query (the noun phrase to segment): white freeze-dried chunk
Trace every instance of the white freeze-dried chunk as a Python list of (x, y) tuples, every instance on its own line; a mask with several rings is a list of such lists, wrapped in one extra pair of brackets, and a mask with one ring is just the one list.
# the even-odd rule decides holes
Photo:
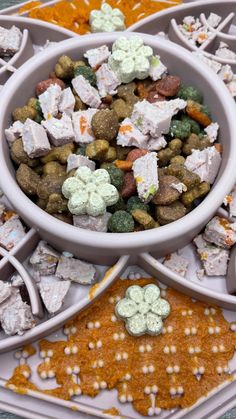
[(98, 108), (99, 107), (101, 103), (101, 99), (97, 90), (81, 75), (79, 75), (72, 80), (72, 85), (78, 95), (82, 101), (83, 102), (89, 106), (94, 108)]
[(153, 105), (162, 110), (166, 112), (171, 113), (171, 117), (172, 116), (176, 115), (179, 111), (185, 109), (187, 105), (187, 103), (185, 100), (176, 98), (178, 99), (174, 99), (167, 101), (158, 101), (153, 103)]
[(235, 227), (234, 223), (230, 223), (227, 219), (217, 216), (215, 216), (206, 226), (205, 230), (204, 231), (203, 238), (209, 242), (213, 243), (217, 246), (219, 246), (228, 249), (234, 245), (236, 241), (236, 236)]
[(161, 136), (157, 138), (152, 138), (151, 136), (147, 143), (142, 148), (146, 149), (150, 151), (158, 151), (166, 147), (167, 143), (167, 142), (164, 137), (165, 136)]
[(96, 269), (93, 265), (71, 257), (66, 257), (62, 256), (59, 261), (56, 272), (56, 276), (60, 278), (60, 279), (72, 281), (84, 285), (88, 285), (92, 284), (96, 282)]
[(218, 26), (222, 19), (222, 17), (216, 14), (211, 12), (208, 18), (207, 17), (207, 22), (211, 27), (216, 28)]
[(87, 50), (85, 54), (84, 55), (85, 58), (87, 58), (89, 65), (94, 69), (98, 68), (100, 66), (105, 62), (106, 62), (111, 54), (111, 53), (106, 45), (103, 45), (99, 47), (94, 49)]
[(0, 246), (4, 247), (5, 249), (10, 250), (14, 247), (24, 238), (26, 233), (22, 224), (17, 215), (14, 215), (0, 227)]
[(45, 241), (41, 240), (38, 244), (31, 257), (29, 261), (30, 263), (34, 268), (36, 270), (42, 275), (52, 275), (55, 273), (57, 264), (59, 260), (60, 255), (53, 248), (48, 245)]
[(73, 223), (75, 227), (77, 227), (89, 230), (103, 232), (107, 232), (108, 228), (108, 222), (112, 214), (111, 214), (107, 212), (104, 214), (99, 216), (93, 217), (94, 216), (85, 215), (73, 216)]
[(122, 145), (120, 146), (127, 147), (134, 146), (140, 148), (147, 148), (147, 144), (149, 139), (149, 135), (144, 135), (132, 122), (130, 118), (125, 118), (120, 125), (117, 138), (117, 145)]
[(117, 92), (116, 88), (121, 84), (117, 76), (114, 72), (109, 66), (108, 64), (104, 63), (99, 68), (96, 72), (97, 84), (98, 90), (101, 97), (104, 97), (108, 95), (115, 95)]
[(167, 67), (161, 62), (160, 57), (161, 56), (156, 55), (151, 58), (150, 68), (149, 73), (150, 78), (155, 81), (161, 78), (167, 70)]
[(20, 30), (16, 26), (12, 26), (9, 30), (2, 27), (0, 27), (0, 56), (11, 56), (15, 54), (15, 53), (19, 51), (22, 38), (22, 34)]
[(234, 74), (232, 79), (228, 84), (227, 82), (226, 86), (230, 92), (233, 97), (236, 97), (236, 74)]
[(191, 155), (187, 156), (185, 163), (185, 167), (189, 170), (196, 174), (200, 177), (201, 181), (205, 181), (211, 184), (213, 183), (217, 175), (221, 162), (221, 156), (214, 146), (212, 146), (200, 151), (201, 150), (193, 150)]
[(13, 335), (17, 334), (21, 335), (27, 330), (32, 329), (35, 325), (35, 321), (32, 314), (30, 306), (26, 303), (22, 303), (20, 304), (10, 305), (5, 308), (2, 313), (1, 318), (1, 325), (4, 331), (8, 335)]
[(38, 96), (41, 109), (45, 119), (48, 119), (58, 114), (58, 110), (59, 103), (61, 96), (62, 91), (61, 87), (57, 84), (53, 84), (55, 85), (50, 85), (45, 91), (45, 92)]
[(22, 136), (23, 129), (24, 125), (23, 123), (19, 121), (15, 121), (9, 128), (5, 129), (5, 135), (8, 142), (11, 145), (14, 141)]
[(226, 60), (235, 60), (236, 58), (236, 53), (234, 51), (230, 50), (229, 46), (225, 43), (224, 42), (220, 42), (220, 44), (218, 48), (215, 52), (215, 54), (216, 56)]
[(197, 247), (197, 251), (204, 268), (206, 275), (211, 276), (217, 276), (226, 275), (227, 271), (229, 256), (229, 250), (223, 249), (219, 247), (209, 243), (203, 239), (202, 235), (198, 235), (193, 241)]
[(30, 119), (27, 119), (24, 125), (22, 133), (22, 138), (23, 146), (24, 150), (30, 158), (35, 158), (43, 156), (49, 152), (51, 148), (45, 129), (41, 125)]
[(218, 135), (219, 125), (217, 122), (209, 124), (205, 129), (204, 127), (204, 131), (208, 137), (211, 143), (214, 143), (216, 140)]
[(159, 186), (157, 164), (157, 155), (155, 152), (151, 152), (135, 160), (133, 164), (133, 172), (137, 187), (138, 195), (141, 201), (146, 202), (150, 201), (157, 191)]
[(187, 186), (183, 183), (181, 182), (177, 182), (179, 183), (172, 183), (170, 186), (175, 189), (181, 194), (182, 194), (182, 193), (187, 191)]
[(166, 256), (163, 264), (172, 271), (184, 277), (185, 277), (189, 263), (187, 259), (175, 252), (171, 254), (167, 256)]
[(79, 143), (84, 144), (91, 143), (95, 138), (93, 134), (91, 124), (92, 118), (96, 113), (99, 110), (95, 109), (91, 109), (93, 108), (86, 110), (74, 112), (72, 115), (72, 120), (74, 128), (75, 137), (75, 141)]
[(65, 114), (71, 115), (74, 110), (75, 104), (75, 98), (70, 87), (66, 88), (67, 89), (62, 90), (59, 103), (58, 108), (61, 113), (67, 113)]
[(11, 285), (9, 283), (5, 282), (4, 282), (0, 280), (0, 304), (6, 300), (11, 294)]
[(76, 169), (82, 166), (84, 166), (88, 167), (93, 171), (94, 171), (96, 166), (94, 161), (91, 160), (85, 156), (81, 155), (74, 154), (70, 154), (67, 160), (67, 172), (69, 172), (74, 169)]
[(59, 146), (63, 145), (67, 143), (73, 142), (75, 137), (71, 118), (66, 114), (64, 113), (61, 118), (62, 119), (58, 119), (53, 117), (47, 120), (42, 122), (43, 127), (46, 129), (50, 138), (51, 143), (55, 146)]
[(230, 82), (233, 78), (234, 74), (230, 65), (226, 64), (225, 66), (224, 64), (218, 74), (218, 75), (221, 79), (222, 80), (226, 83)]
[(222, 66), (222, 64), (214, 60), (207, 57), (202, 53), (198, 51), (193, 51), (192, 54), (196, 56), (196, 57), (207, 65), (216, 73), (217, 73), (221, 70)]
[(230, 195), (231, 199), (229, 203), (229, 208), (230, 216), (236, 217), (236, 187), (234, 187)]
[(61, 281), (55, 278), (44, 278), (38, 285), (41, 297), (45, 306), (47, 310), (50, 314), (54, 314), (60, 310), (64, 301), (64, 299), (68, 292), (70, 287), (71, 283), (70, 281)]
[(131, 120), (142, 133), (151, 135), (153, 137), (159, 137), (163, 134), (167, 134), (169, 131), (171, 119), (171, 112), (161, 109), (145, 100), (138, 102), (134, 105)]

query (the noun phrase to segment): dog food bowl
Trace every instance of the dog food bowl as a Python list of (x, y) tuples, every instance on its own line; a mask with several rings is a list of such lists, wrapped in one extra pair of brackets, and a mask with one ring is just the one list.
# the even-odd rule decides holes
[[(130, 255), (133, 263), (137, 255), (146, 252), (151, 252), (153, 256), (159, 257), (184, 246), (196, 236), (213, 215), (221, 204), (226, 194), (230, 192), (236, 180), (235, 165), (236, 147), (235, 104), (229, 92), (210, 69), (206, 71), (205, 66), (203, 66), (183, 48), (169, 42), (150, 35), (140, 34), (145, 44), (150, 45), (155, 53), (160, 55), (171, 74), (179, 75), (183, 83), (197, 85), (204, 93), (204, 101), (211, 109), (213, 120), (218, 122), (220, 126), (220, 140), (223, 147), (222, 164), (214, 185), (208, 195), (199, 206), (182, 218), (168, 225), (155, 229), (140, 232), (119, 234), (94, 232), (74, 227), (56, 219), (38, 207), (25, 195), (16, 182), (14, 168), (10, 158), (9, 150), (4, 131), (11, 124), (11, 113), (17, 106), (23, 106), (28, 98), (33, 95), (36, 84), (40, 81), (47, 78), (59, 57), (63, 54), (69, 55), (74, 59), (80, 59), (87, 50), (105, 44), (110, 47), (117, 38), (125, 35), (120, 33), (98, 34), (85, 36), (65, 41), (31, 59), (14, 74), (1, 93), (0, 104), (1, 108), (0, 123), (1, 142), (0, 147), (0, 178), (1, 186), (11, 203), (26, 223), (35, 228), (45, 240), (61, 251), (69, 251), (80, 258), (96, 263), (111, 264), (121, 255)], [(127, 32), (126, 37), (134, 35)]]

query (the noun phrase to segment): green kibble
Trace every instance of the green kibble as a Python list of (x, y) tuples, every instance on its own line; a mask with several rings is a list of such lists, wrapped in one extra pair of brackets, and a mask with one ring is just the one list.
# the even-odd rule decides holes
[(133, 218), (128, 212), (121, 210), (120, 211), (116, 211), (111, 217), (108, 222), (108, 229), (110, 232), (117, 233), (122, 233), (131, 232), (134, 230), (134, 226), (135, 226)]
[(147, 212), (151, 211), (150, 210), (149, 205), (145, 204), (142, 202), (140, 200), (138, 196), (133, 196), (129, 198), (127, 202), (127, 211), (131, 213), (135, 210), (138, 209), (143, 210)]
[(74, 76), (76, 77), (80, 75), (87, 79), (92, 86), (96, 86), (97, 81), (96, 79), (96, 75), (94, 71), (88, 66), (78, 66), (80, 67), (76, 67), (74, 71)]
[(193, 86), (182, 85), (179, 90), (176, 96), (184, 100), (192, 100), (199, 103), (202, 103), (203, 99), (203, 95), (202, 95), (201, 91)]
[(200, 133), (200, 125), (195, 121), (191, 118), (186, 115), (183, 115), (181, 119), (182, 121), (186, 121), (190, 123), (191, 129), (191, 133), (193, 133), (197, 135)]
[(191, 132), (191, 126), (189, 122), (187, 121), (172, 120), (171, 122), (170, 129), (169, 133), (171, 137), (174, 137), (178, 138), (182, 140), (188, 138)]
[(120, 190), (123, 184), (124, 178), (124, 172), (120, 169), (113, 166), (111, 166), (106, 169), (110, 176), (111, 182), (111, 184), (115, 186), (118, 190)]
[(118, 211), (125, 211), (126, 209), (126, 205), (122, 197), (120, 195), (118, 202), (115, 204), (111, 206), (110, 206), (107, 208), (108, 212), (113, 214), (114, 213)]
[(202, 105), (201, 108), (201, 112), (202, 112), (206, 115), (211, 119), (211, 113), (207, 105)]

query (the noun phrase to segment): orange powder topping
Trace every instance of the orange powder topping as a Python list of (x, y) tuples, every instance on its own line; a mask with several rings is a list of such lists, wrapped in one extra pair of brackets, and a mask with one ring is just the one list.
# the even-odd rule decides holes
[[(118, 280), (96, 301), (72, 320), (67, 323), (64, 330), (68, 340), (51, 342), (46, 340), (39, 341), (39, 347), (46, 359), (37, 366), (37, 373), (43, 378), (55, 377), (58, 386), (54, 389), (38, 390), (56, 397), (68, 400), (76, 393), (94, 397), (103, 389), (117, 389), (119, 401), (132, 403), (134, 408), (142, 415), (150, 415), (156, 409), (171, 409), (188, 407), (223, 382), (232, 378), (227, 368), (228, 362), (234, 355), (236, 340), (236, 333), (230, 330), (230, 325), (224, 318), (220, 309), (194, 300), (172, 289), (162, 290), (162, 296), (171, 304), (171, 313), (164, 322), (163, 333), (156, 337), (148, 335), (137, 337), (130, 336), (126, 330), (123, 322), (115, 316), (115, 303), (123, 298), (128, 287), (134, 284), (142, 286), (156, 282), (154, 278), (135, 280)], [(13, 375), (6, 385), (15, 391), (28, 388), (36, 389), (35, 385), (23, 375), (25, 365), (15, 368)], [(50, 350), (50, 358), (46, 357)], [(113, 407), (108, 405), (106, 409)]]

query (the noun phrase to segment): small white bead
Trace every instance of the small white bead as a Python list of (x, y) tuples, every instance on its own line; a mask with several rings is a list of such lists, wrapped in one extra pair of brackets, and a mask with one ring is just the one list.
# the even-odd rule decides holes
[(223, 369), (225, 373), (228, 373), (229, 371), (228, 365), (227, 367), (226, 365)]
[[(188, 315), (190, 315), (190, 317), (193, 313), (193, 310), (189, 309), (191, 310), (188, 310)], [(196, 300), (195, 299), (195, 301), (196, 301)]]
[(87, 325), (88, 330), (89, 329), (93, 329), (94, 327), (94, 323), (92, 322), (88, 322)]
[(182, 386), (178, 386), (177, 391), (178, 394), (183, 394), (184, 392), (184, 390)]
[(157, 394), (158, 393), (158, 389), (157, 385), (153, 385), (152, 388), (152, 392), (153, 394)]
[(71, 348), (69, 347), (65, 347), (64, 352), (66, 355), (70, 355), (71, 353)]
[(223, 344), (220, 344), (219, 346), (219, 350), (220, 352), (224, 352), (225, 350), (225, 348)]
[(151, 393), (151, 388), (148, 386), (147, 385), (144, 389), (144, 393), (148, 395)]
[(205, 370), (206, 369), (202, 366), (200, 367), (199, 368), (199, 372), (200, 374), (204, 374)]
[(23, 371), (23, 374), (26, 379), (28, 379), (30, 377), (30, 373), (27, 371)]
[(213, 308), (210, 309), (210, 310), (212, 314), (216, 314), (216, 310)]
[(234, 332), (236, 332), (236, 322), (232, 322), (230, 325), (230, 330)]
[(69, 375), (73, 374), (72, 373), (72, 368), (71, 367), (67, 367), (66, 369), (66, 373)]
[(176, 347), (177, 346), (173, 345), (170, 347), (171, 353), (176, 353)]
[(121, 358), (121, 354), (117, 353), (119, 354), (116, 354), (116, 357), (115, 357), (117, 361), (119, 361), (123, 358)]
[(148, 407), (148, 416), (154, 416), (155, 412), (155, 408), (150, 407), (149, 409)]
[(102, 326), (101, 325), (99, 321), (96, 321), (94, 324), (95, 328), (98, 329)]
[(152, 346), (148, 344), (147, 343), (146, 348), (147, 352), (151, 352), (152, 350)]
[(181, 314), (183, 315), (181, 316), (186, 316), (187, 314), (188, 313), (184, 310), (184, 312), (183, 310)]
[(219, 352), (218, 351), (218, 347), (214, 345), (212, 348), (212, 352), (215, 353)]
[(131, 374), (127, 373), (125, 376), (125, 378), (127, 381), (131, 379)]
[(94, 382), (93, 384), (93, 388), (96, 390), (100, 389), (99, 388), (99, 383), (98, 382)]
[(139, 347), (139, 351), (140, 353), (144, 353), (145, 351), (145, 349), (143, 345), (140, 345)]
[(175, 373), (179, 373), (180, 369), (181, 368), (177, 365), (174, 365), (173, 370)]
[(45, 358), (46, 356), (46, 351), (42, 350), (41, 352), (40, 350), (40, 356), (41, 358)]
[(74, 389), (70, 388), (68, 391), (68, 392), (71, 397), (74, 396)]
[(135, 279), (140, 279), (141, 277), (141, 275), (138, 271), (135, 275)]
[(71, 349), (72, 353), (73, 354), (79, 353), (78, 352), (78, 348), (75, 344), (74, 347), (73, 345)]
[(193, 354), (195, 352), (193, 347), (189, 347), (188, 352), (190, 353), (188, 354)]
[(51, 378), (55, 377), (55, 374), (53, 370), (49, 370), (48, 373), (48, 377)]
[(133, 400), (133, 399), (132, 395), (128, 395), (127, 400), (128, 402), (132, 402)]
[(41, 371), (40, 376), (42, 379), (46, 379), (47, 377), (47, 372), (45, 371)]
[(124, 333), (120, 333), (120, 339), (123, 340), (125, 339), (125, 334)]
[(52, 357), (53, 355), (53, 350), (48, 350), (47, 355), (48, 357)]
[(200, 372), (199, 371), (198, 368), (194, 368), (193, 370), (193, 374), (196, 375)]
[(21, 351), (17, 351), (16, 353), (15, 351), (14, 357), (19, 360), (20, 359), (22, 355), (21, 356)]
[(166, 329), (167, 328), (163, 327), (162, 332), (162, 334), (166, 334)]
[(147, 366), (143, 366), (142, 369), (143, 373), (146, 374), (149, 372), (149, 368)]
[(111, 321), (114, 322), (118, 321), (117, 320), (117, 317), (114, 315), (111, 316)]
[(192, 327), (191, 331), (192, 335), (196, 335), (197, 334), (197, 330), (196, 327)]
[(168, 346), (166, 346), (163, 348), (163, 352), (166, 354), (169, 354), (170, 352), (170, 350)]
[(69, 335), (70, 331), (70, 329), (68, 328), (64, 328), (63, 332), (64, 332), (65, 335)]
[(215, 328), (215, 332), (218, 333), (220, 333), (221, 329), (219, 326), (216, 326)]
[(77, 332), (77, 327), (73, 326), (71, 328), (71, 333), (74, 334)]
[(214, 328), (213, 327), (209, 327), (208, 330), (209, 335), (210, 334), (214, 334)]
[(127, 400), (125, 395), (121, 395), (119, 398), (119, 400), (121, 403), (125, 403)]
[(88, 347), (90, 349), (94, 349), (94, 343), (93, 342), (89, 342)]
[(154, 412), (154, 414), (159, 415), (160, 415), (160, 414), (162, 411), (162, 409), (158, 407), (155, 407)]
[(207, 307), (204, 311), (204, 314), (208, 316), (210, 313), (210, 311)]
[(152, 365), (150, 365), (149, 368), (149, 372), (152, 373), (155, 371), (155, 367)]
[(201, 351), (200, 347), (195, 347), (195, 353), (200, 353)]
[(80, 388), (78, 387), (77, 387), (74, 392), (75, 395), (81, 395), (82, 392)]
[(176, 394), (176, 389), (173, 387), (171, 387), (170, 390), (170, 394), (171, 396), (175, 396)]
[(98, 362), (98, 366), (101, 367), (105, 366), (104, 365), (104, 361), (103, 360), (99, 360)]
[(105, 381), (101, 381), (100, 384), (100, 388), (103, 389), (107, 388), (107, 383)]
[(119, 338), (119, 335), (116, 333), (113, 334), (113, 338), (116, 342)]
[(161, 292), (161, 296), (164, 297), (166, 296), (166, 291), (162, 289)]
[(80, 370), (79, 366), (74, 366), (73, 368), (73, 372), (76, 374), (77, 374), (81, 371)]
[(173, 331), (173, 327), (171, 325), (167, 327), (167, 331), (168, 333), (172, 333)]
[(172, 374), (173, 372), (173, 368), (170, 366), (169, 365), (166, 369), (166, 371), (168, 374)]
[(189, 336), (190, 334), (191, 333), (189, 328), (185, 328), (184, 332), (185, 334), (185, 336)]
[(123, 354), (123, 359), (126, 360), (128, 359), (128, 354), (129, 353), (125, 352)]
[(25, 360), (26, 359), (30, 356), (29, 355), (28, 351), (24, 350), (22, 352), (22, 356)]
[(114, 303), (114, 298), (112, 297), (110, 297), (108, 301), (110, 302), (108, 303), (112, 303), (110, 304)]
[(102, 342), (100, 339), (96, 344), (97, 349), (98, 348), (101, 348), (102, 346)]
[(219, 366), (218, 365), (216, 369), (218, 374), (222, 374), (223, 370), (222, 367)]

